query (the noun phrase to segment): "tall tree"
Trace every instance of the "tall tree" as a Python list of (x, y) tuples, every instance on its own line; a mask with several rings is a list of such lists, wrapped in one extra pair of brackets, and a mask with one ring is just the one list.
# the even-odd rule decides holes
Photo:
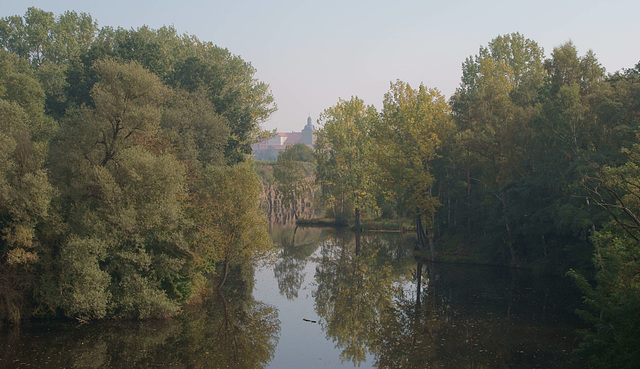
[(122, 64), (108, 59), (95, 64), (101, 80), (93, 87), (95, 109), (85, 108), (71, 114), (61, 127), (52, 157), (52, 172), (62, 196), (60, 202), (64, 226), (57, 242), (57, 250), (52, 252), (54, 265), (50, 279), (43, 281), (41, 293), (46, 304), (62, 310), (65, 315), (85, 319), (101, 318), (107, 316), (144, 318), (172, 314), (178, 310), (178, 303), (189, 295), (189, 255), (184, 235), (185, 168), (171, 152), (150, 149), (147, 139), (158, 132), (166, 89), (155, 75), (149, 73), (135, 62)]
[(34, 7), (29, 7), (24, 16), (11, 16), (0, 19), (0, 47), (30, 61), (36, 67), (48, 61), (57, 64), (63, 64), (87, 51), (97, 32), (97, 24), (87, 12), (79, 14), (74, 11), (68, 11), (56, 18), (52, 12), (48, 12)]
[(583, 340), (580, 351), (599, 367), (606, 368), (634, 368), (640, 359), (640, 354), (638, 350), (640, 319), (637, 313), (640, 308), (640, 244), (640, 180), (638, 173), (640, 162), (640, 145), (636, 144), (629, 151), (629, 161), (622, 166), (614, 168), (605, 167), (598, 177), (592, 178), (591, 187), (592, 200), (610, 212), (615, 220), (599, 231), (595, 232), (592, 238), (595, 246), (593, 261), (596, 271), (595, 286), (591, 285), (584, 277), (573, 271), (571, 273), (584, 293), (586, 309), (577, 311), (585, 321), (592, 325), (591, 330), (582, 330)]
[(316, 158), (318, 165), (317, 181), (321, 184), (325, 201), (333, 208), (334, 215), (349, 216), (354, 215), (356, 224), (356, 229), (360, 229), (360, 219), (362, 211), (372, 209), (375, 205), (375, 189), (374, 176), (376, 172), (375, 163), (372, 157), (373, 144), (371, 136), (371, 130), (378, 119), (378, 114), (373, 106), (365, 106), (364, 102), (357, 97), (353, 97), (349, 100), (340, 100), (336, 105), (325, 110), (321, 115), (319, 121), (323, 125), (317, 132), (315, 146)]
[(526, 177), (534, 172), (537, 164), (532, 160), (536, 145), (533, 141), (536, 130), (533, 120), (538, 111), (538, 92), (544, 81), (543, 50), (535, 42), (517, 33), (496, 37), (474, 57), (469, 57), (463, 64), (463, 74), (461, 83), (451, 101), (458, 132), (454, 163), (457, 174), (466, 185), (463, 193), (460, 189), (457, 196), (466, 202), (466, 210), (457, 213), (465, 214), (466, 219), (458, 223), (465, 224), (468, 234), (482, 232), (500, 236), (491, 242), (506, 244), (513, 264), (519, 264), (519, 256), (515, 247), (516, 235), (510, 200), (505, 191), (506, 185)]
[(226, 155), (232, 164), (244, 160), (242, 155), (250, 153), (250, 145), (261, 130), (259, 126), (276, 109), (268, 85), (258, 81), (254, 78), (255, 68), (240, 58), (232, 55), (225, 49), (218, 48), (210, 44), (197, 44), (198, 56), (189, 57), (177, 63), (175, 70), (168, 75), (168, 79), (172, 85), (192, 91), (199, 88), (205, 88), (218, 113), (227, 118), (231, 129), (231, 135), (226, 148)]
[(122, 61), (136, 61), (155, 74), (172, 87), (192, 92), (200, 91), (206, 95), (218, 113), (227, 119), (231, 133), (227, 138), (225, 156), (230, 165), (246, 160), (251, 151), (250, 145), (261, 132), (260, 126), (276, 109), (272, 95), (267, 84), (255, 78), (256, 69), (248, 62), (224, 49), (209, 42), (203, 42), (192, 36), (180, 35), (173, 27), (163, 27), (156, 30), (145, 27), (133, 30), (104, 28), (99, 32), (87, 53), (82, 58), (82, 63), (71, 66), (68, 77), (73, 80), (71, 93), (76, 103), (91, 103), (87, 93), (95, 81), (91, 68), (94, 61), (106, 57), (110, 57)]
[[(576, 271), (571, 272), (584, 294), (585, 309), (578, 313), (591, 325), (591, 329), (582, 331), (583, 339), (580, 350), (600, 368), (633, 368), (640, 358), (637, 348), (637, 343), (640, 339), (637, 328), (640, 324), (637, 312), (640, 307), (640, 285), (638, 281), (640, 270), (640, 179), (638, 172), (640, 165), (640, 146), (637, 141), (640, 136), (635, 136), (637, 142), (622, 150), (626, 160), (621, 166), (604, 166), (597, 172), (587, 177), (586, 185), (589, 189), (591, 201), (606, 210), (614, 220), (592, 234), (592, 238), (595, 248), (592, 261), (596, 271), (595, 286)], [(609, 119), (617, 121), (623, 132), (640, 124), (640, 62), (635, 68), (620, 72), (610, 77), (608, 82), (612, 89), (607, 93), (602, 105)]]
[(28, 296), (32, 293), (35, 284), (33, 272), (37, 267), (44, 252), (44, 247), (39, 230), (44, 222), (51, 214), (51, 201), (55, 194), (44, 166), (51, 123), (44, 115), (44, 94), (31, 70), (13, 55), (0, 50), (0, 163), (0, 245), (0, 320), (19, 321), (24, 313)]
[(266, 219), (259, 207), (260, 182), (251, 164), (247, 162), (238, 164), (234, 166), (208, 167), (203, 171), (203, 189), (199, 194), (211, 202), (210, 220), (214, 226), (211, 234), (219, 248), (219, 259), (222, 267), (218, 272), (218, 289), (223, 286), (227, 278), (231, 266), (238, 264), (251, 264), (270, 254), (273, 250), (273, 245), (266, 229)]
[(433, 228), (435, 212), (439, 202), (433, 192), (434, 177), (433, 162), (437, 157), (441, 144), (452, 136), (454, 127), (451, 119), (449, 107), (441, 93), (436, 89), (429, 89), (422, 85), (416, 90), (407, 83), (398, 80), (385, 95), (382, 119), (374, 131), (377, 150), (377, 159), (382, 170), (384, 185), (391, 193), (400, 197), (403, 205), (410, 209), (410, 214), (415, 218), (419, 241), (422, 247), (426, 246), (425, 239), (429, 240), (431, 257), (435, 259), (435, 251), (433, 243)]
[[(50, 86), (45, 90), (50, 96), (48, 109), (61, 117), (70, 105), (93, 104), (90, 92), (97, 79), (92, 65), (96, 61), (109, 57), (122, 62), (136, 61), (173, 87), (191, 92), (198, 90), (205, 91), (218, 113), (227, 119), (231, 134), (227, 138), (225, 156), (230, 165), (246, 160), (251, 151), (250, 146), (263, 132), (260, 126), (276, 109), (272, 95), (267, 84), (255, 78), (256, 69), (249, 63), (225, 49), (188, 35), (181, 35), (172, 27), (165, 27), (155, 30), (146, 26), (130, 30), (105, 27), (99, 30), (90, 15), (83, 13), (67, 12), (57, 18), (52, 13), (31, 7), (23, 17), (17, 16), (7, 17), (0, 19), (0, 47), (31, 61), (34, 66), (50, 64), (42, 77)], [(68, 95), (64, 100), (60, 93), (60, 89), (65, 89)], [(65, 82), (60, 78), (63, 74), (67, 76)]]

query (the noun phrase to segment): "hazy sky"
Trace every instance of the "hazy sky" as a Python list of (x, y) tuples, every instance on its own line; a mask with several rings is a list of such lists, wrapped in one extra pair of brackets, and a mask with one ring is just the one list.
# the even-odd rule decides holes
[(325, 108), (332, 106), (341, 98), (347, 99), (355, 95), (380, 109), (382, 99), (391, 82), (400, 79), (416, 87), (421, 83), (441, 90), (448, 98), (459, 85), (462, 61), (498, 35), (518, 32), (537, 42), (549, 57), (553, 48), (569, 40), (573, 41), (581, 55), (591, 48), (609, 73), (632, 67), (640, 60), (640, 1), (549, 0), (419, 1), (336, 0), (314, 1), (292, 0), (175, 1), (69, 0), (12, 1), (0, 0), (0, 16), (23, 15), (30, 5), (52, 12), (57, 16), (66, 10), (90, 13), (100, 26), (135, 28), (145, 25), (155, 28), (171, 24), (181, 33), (187, 33), (226, 48), (250, 62), (257, 70), (257, 77), (270, 85), (279, 109), (263, 127), (283, 131), (301, 130), (310, 114), (314, 122)]

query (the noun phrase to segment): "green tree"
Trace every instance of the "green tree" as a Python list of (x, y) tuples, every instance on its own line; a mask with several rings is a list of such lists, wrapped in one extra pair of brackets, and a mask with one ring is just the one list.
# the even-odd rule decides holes
[(288, 147), (280, 154), (278, 158), (284, 160), (291, 160), (312, 163), (316, 162), (314, 155), (313, 149), (306, 145), (301, 143), (297, 143)]
[[(516, 230), (525, 232), (531, 242), (529, 246), (520, 250), (523, 255), (529, 253), (529, 258), (544, 258), (546, 264), (560, 270), (588, 263), (588, 256), (593, 250), (587, 238), (590, 232), (608, 221), (606, 214), (599, 207), (591, 206), (584, 200), (588, 195), (582, 184), (585, 175), (592, 176), (594, 168), (603, 163), (613, 164), (621, 161), (619, 150), (623, 141), (629, 141), (630, 136), (625, 137), (622, 130), (614, 127), (622, 122), (613, 123), (603, 112), (604, 98), (610, 88), (604, 80), (604, 71), (590, 51), (580, 58), (575, 46), (569, 42), (554, 48), (550, 59), (545, 61), (548, 78), (540, 93), (540, 112), (533, 121), (538, 128), (534, 133), (532, 156), (536, 172), (529, 175), (539, 182), (538, 188), (544, 199), (535, 206), (520, 212), (529, 215), (529, 220), (519, 217)], [(543, 222), (533, 223), (543, 217)]]
[(24, 16), (11, 16), (0, 19), (0, 47), (30, 61), (33, 65), (37, 67), (48, 61), (57, 64), (63, 64), (87, 51), (97, 32), (97, 24), (87, 12), (78, 14), (74, 11), (68, 11), (56, 18), (52, 12), (48, 12), (34, 7), (29, 7)]
[(451, 153), (452, 161), (447, 171), (456, 175), (457, 181), (449, 182), (445, 212), (456, 217), (447, 222), (465, 226), (468, 235), (483, 234), (487, 245), (487, 253), (494, 253), (493, 257), (509, 258), (514, 265), (536, 258), (549, 258), (547, 242), (552, 241), (555, 230), (556, 198), (563, 196), (561, 181), (548, 171), (563, 159), (550, 149), (559, 144), (549, 136), (555, 131), (542, 122), (544, 106), (541, 102), (549, 84), (548, 72), (543, 61), (543, 50), (534, 42), (516, 33), (495, 38), (474, 57), (464, 62), (462, 82), (451, 101), (458, 132), (456, 144)]
[(196, 165), (198, 171), (208, 165), (221, 165), (225, 164), (224, 151), (230, 132), (228, 121), (217, 113), (214, 106), (208, 99), (204, 91), (198, 89), (196, 92), (176, 91), (170, 95), (169, 100), (162, 115), (161, 124), (162, 135), (174, 146), (179, 149), (184, 160), (191, 165)]
[(487, 47), (481, 47), (478, 54), (473, 58), (468, 58), (463, 65), (463, 75), (461, 84), (452, 98), (452, 106), (460, 134), (459, 143), (463, 145), (466, 152), (461, 153), (467, 160), (467, 167), (472, 164), (472, 160), (483, 166), (484, 177), (478, 179), (491, 188), (495, 186), (500, 187), (513, 178), (530, 172), (527, 151), (531, 149), (526, 140), (532, 129), (528, 126), (532, 115), (536, 113), (534, 105), (538, 98), (537, 91), (544, 81), (543, 50), (533, 41), (517, 33), (508, 35), (499, 36), (492, 40)]
[(410, 213), (415, 220), (420, 245), (426, 247), (425, 239), (429, 240), (431, 257), (435, 259), (435, 251), (433, 243), (433, 234), (434, 216), (439, 203), (433, 192), (434, 178), (433, 162), (438, 156), (438, 152), (441, 146), (453, 133), (453, 123), (451, 119), (449, 107), (444, 98), (437, 89), (428, 89), (422, 85), (416, 90), (407, 83), (398, 80), (385, 95), (382, 119), (375, 131), (375, 140), (378, 148), (377, 159), (383, 174), (384, 187), (393, 195), (399, 196), (403, 205), (410, 209)]
[(137, 134), (151, 133), (158, 129), (162, 111), (159, 107), (164, 103), (166, 89), (157, 77), (145, 71), (137, 62), (133, 62), (121, 65), (112, 60), (104, 60), (96, 63), (95, 67), (102, 80), (93, 87), (92, 96), (96, 109), (96, 117), (101, 124), (98, 128), (99, 138), (96, 143), (105, 151), (101, 161), (102, 166), (106, 165), (112, 160), (116, 160), (119, 151), (132, 145)]
[(29, 60), (36, 66), (40, 64), (44, 61), (46, 51), (52, 43), (51, 35), (50, 33), (55, 23), (55, 19), (53, 13), (44, 11), (34, 7), (29, 7), (23, 17), (17, 16), (4, 17), (0, 22), (0, 38), (3, 48), (21, 57)]
[(155, 30), (145, 26), (130, 30), (107, 27), (100, 29), (89, 14), (69, 11), (56, 18), (53, 13), (30, 7), (24, 16), (11, 16), (0, 19), (0, 47), (31, 62), (34, 67), (46, 66), (41, 75), (42, 81), (46, 82), (47, 110), (62, 118), (66, 109), (74, 105), (93, 105), (91, 90), (98, 79), (94, 66), (94, 62), (107, 58), (123, 62), (135, 61), (173, 87), (191, 92), (204, 91), (218, 113), (227, 119), (231, 133), (227, 138), (225, 155), (230, 165), (245, 160), (251, 152), (250, 146), (262, 133), (260, 126), (276, 109), (272, 95), (267, 84), (255, 78), (256, 69), (249, 63), (225, 49), (199, 40), (193, 36), (178, 33), (173, 27), (165, 27)]
[(144, 26), (136, 30), (114, 29), (105, 28), (101, 30), (80, 64), (73, 69), (73, 79), (80, 79), (79, 83), (70, 83), (78, 94), (74, 101), (78, 103), (88, 102), (87, 89), (84, 85), (90, 88), (93, 82), (90, 68), (94, 61), (108, 56), (121, 61), (136, 61), (155, 74), (172, 87), (193, 92), (200, 90), (206, 94), (218, 113), (226, 118), (231, 131), (225, 149), (225, 156), (229, 164), (237, 163), (246, 159), (251, 152), (250, 145), (261, 132), (260, 124), (270, 116), (276, 109), (268, 84), (255, 79), (256, 69), (249, 63), (225, 49), (208, 42), (203, 42), (192, 36), (179, 35), (173, 27), (165, 27), (155, 30)]
[(27, 306), (26, 299), (33, 290), (34, 283), (33, 272), (37, 267), (44, 252), (39, 229), (50, 215), (54, 190), (50, 183), (44, 164), (44, 160), (47, 154), (47, 140), (51, 130), (51, 122), (44, 115), (44, 94), (33, 74), (20, 60), (4, 51), (0, 51), (0, 163), (0, 243), (0, 321), (6, 320), (17, 322), (22, 318)]
[(261, 212), (259, 205), (260, 183), (257, 174), (249, 162), (232, 166), (206, 167), (203, 173), (203, 188), (199, 195), (211, 200), (211, 210), (209, 214), (211, 224), (215, 225), (211, 235), (219, 249), (221, 268), (218, 272), (218, 288), (224, 286), (231, 264), (254, 263), (268, 256), (273, 250), (273, 245), (267, 232), (265, 216)]
[(316, 160), (318, 164), (317, 175), (318, 182), (322, 186), (323, 196), (326, 203), (333, 208), (334, 215), (355, 215), (356, 229), (360, 229), (360, 222), (361, 212), (371, 209), (375, 206), (374, 201), (375, 184), (373, 179), (376, 171), (374, 161), (371, 155), (373, 147), (373, 142), (371, 138), (371, 129), (378, 119), (378, 114), (373, 106), (365, 106), (363, 101), (355, 96), (347, 101), (342, 99), (334, 106), (325, 110), (319, 120), (323, 126), (317, 133), (315, 145)]
[(79, 14), (74, 11), (67, 11), (57, 17), (53, 32), (54, 41), (47, 59), (58, 64), (66, 63), (80, 56), (87, 51), (94, 40), (98, 29), (97, 22), (87, 13), (81, 13)]
[[(141, 318), (174, 314), (178, 309), (178, 303), (189, 296), (189, 253), (184, 237), (185, 168), (171, 152), (152, 150), (147, 140), (158, 132), (166, 89), (159, 80), (136, 63), (120, 64), (110, 59), (95, 64), (101, 79), (93, 88), (96, 109), (85, 108), (70, 114), (61, 127), (52, 156), (52, 173), (61, 192), (60, 206), (62, 210), (63, 232), (59, 237), (52, 277), (41, 285), (44, 302), (50, 306), (61, 308), (66, 316), (88, 319), (108, 316)], [(56, 297), (55, 290), (63, 291)]]
[(185, 59), (177, 64), (175, 71), (167, 76), (172, 85), (192, 91), (198, 88), (206, 87), (210, 98), (219, 113), (228, 119), (231, 130), (231, 135), (225, 152), (231, 164), (243, 160), (243, 155), (250, 153), (250, 145), (260, 131), (259, 125), (276, 109), (268, 85), (258, 81), (254, 78), (255, 68), (240, 58), (232, 55), (225, 49), (218, 48), (210, 44), (197, 44), (198, 56)]
[(22, 58), (29, 58), (29, 50), (26, 39), (25, 23), (23, 18), (17, 15), (2, 18), (0, 21), (0, 40), (3, 49), (12, 53)]
[(175, 314), (182, 302), (201, 293), (207, 285), (206, 276), (216, 271), (216, 263), (222, 261), (221, 275), (225, 275), (229, 264), (258, 259), (270, 245), (258, 207), (259, 185), (248, 167), (234, 165), (247, 159), (251, 140), (261, 133), (259, 125), (276, 108), (267, 85), (254, 78), (255, 70), (250, 64), (225, 49), (176, 32), (172, 27), (131, 29), (98, 28), (89, 14), (69, 12), (59, 16), (31, 7), (24, 16), (0, 18), (0, 126), (0, 156), (7, 165), (0, 168), (0, 264), (0, 291), (0, 318), (16, 320), (29, 295), (38, 314), (89, 319), (107, 317), (140, 318)]
[(639, 179), (637, 174), (640, 163), (640, 147), (636, 144), (630, 152), (629, 160), (625, 165), (615, 168), (604, 168), (602, 173), (595, 181), (592, 193), (595, 203), (610, 211), (615, 220), (603, 229), (595, 233), (592, 238), (595, 248), (593, 263), (597, 271), (595, 280), (596, 285), (592, 286), (584, 277), (575, 272), (570, 272), (584, 293), (585, 310), (578, 311), (581, 317), (592, 325), (593, 329), (582, 331), (583, 341), (580, 350), (600, 367), (607, 368), (633, 368), (640, 358), (637, 348), (640, 337), (637, 329), (640, 325), (637, 312), (640, 307), (640, 284), (638, 280), (640, 273), (640, 204), (638, 200)]
[[(588, 177), (587, 185), (593, 202), (607, 211), (614, 220), (592, 235), (594, 245), (593, 264), (596, 271), (595, 286), (591, 285), (583, 276), (573, 270), (570, 274), (575, 278), (584, 294), (585, 309), (578, 312), (582, 318), (592, 325), (591, 329), (582, 331), (583, 339), (580, 350), (582, 354), (590, 358), (599, 368), (631, 368), (636, 366), (640, 356), (638, 349), (640, 320), (637, 313), (640, 308), (640, 178), (638, 174), (640, 166), (640, 145), (636, 143), (623, 151), (628, 161), (617, 167), (605, 166), (595, 175)], [(628, 96), (620, 101), (626, 101), (618, 106), (616, 117), (623, 117), (623, 124), (638, 124), (640, 120), (638, 105), (640, 101), (640, 62), (635, 68), (616, 75), (611, 78), (618, 94)]]

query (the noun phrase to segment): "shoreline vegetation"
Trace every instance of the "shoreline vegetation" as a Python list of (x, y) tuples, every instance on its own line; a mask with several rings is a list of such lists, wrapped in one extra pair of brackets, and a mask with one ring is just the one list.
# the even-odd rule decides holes
[[(515, 267), (508, 263), (497, 262), (488, 258), (481, 253), (479, 248), (474, 248), (459, 238), (446, 239), (441, 238), (436, 241), (438, 251), (436, 259), (432, 260), (429, 253), (424, 250), (418, 249), (414, 250), (414, 256), (419, 259), (425, 261), (441, 263)], [(366, 233), (397, 233), (409, 236), (415, 236), (416, 227), (409, 219), (396, 219), (392, 220), (384, 219), (362, 219), (360, 231)], [(301, 227), (325, 227), (349, 229), (356, 232), (354, 221), (336, 220), (332, 218), (310, 218), (308, 219), (299, 219), (295, 221), (295, 225)], [(520, 269), (534, 270), (535, 268), (531, 266), (519, 266)], [(542, 271), (542, 273), (548, 273), (552, 275), (563, 275), (556, 272), (550, 271)]]
[[(415, 232), (415, 225), (411, 224), (411, 220), (407, 219), (397, 219), (393, 220), (385, 219), (363, 219), (360, 225), (360, 230), (370, 232), (385, 232), (406, 233)], [(357, 228), (353, 221), (343, 220), (339, 220), (332, 218), (300, 218), (295, 221), (296, 225), (300, 226), (327, 227), (347, 227), (353, 230)]]
[(172, 27), (127, 29), (99, 26), (90, 14), (71, 11), (58, 15), (30, 6), (25, 14), (0, 18), (0, 225), (0, 323), (18, 323), (31, 318), (88, 320), (165, 318), (179, 314), (186, 304), (200, 301), (207, 292), (221, 289), (234, 269), (266, 257), (274, 250), (259, 203), (260, 181), (251, 161), (251, 142), (269, 134), (260, 127), (276, 108), (269, 86), (255, 77), (256, 70), (251, 64), (226, 49), (192, 35), (181, 34)]
[[(640, 358), (640, 351), (625, 350), (640, 343), (640, 330), (630, 331), (625, 327), (639, 323), (640, 295), (636, 276), (640, 266), (640, 142), (640, 64), (608, 75), (591, 49), (582, 55), (571, 41), (555, 47), (548, 58), (536, 42), (516, 33), (496, 37), (464, 61), (460, 86), (447, 102), (439, 90), (422, 85), (416, 88), (400, 80), (391, 83), (380, 110), (356, 96), (340, 100), (320, 114), (314, 147), (315, 179), (319, 220), (300, 220), (301, 225), (340, 225), (360, 231), (402, 231), (400, 224), (373, 221), (367, 218), (410, 219), (416, 239), (416, 254), (429, 260), (506, 266), (571, 277), (584, 294), (585, 308), (577, 313), (593, 327), (585, 333), (581, 353), (601, 367), (632, 367)], [(289, 196), (298, 197), (293, 191), (284, 190)], [(273, 165), (285, 169), (285, 162)]]

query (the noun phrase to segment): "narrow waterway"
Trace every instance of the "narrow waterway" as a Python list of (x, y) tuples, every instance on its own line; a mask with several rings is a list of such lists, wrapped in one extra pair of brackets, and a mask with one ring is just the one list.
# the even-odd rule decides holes
[(571, 353), (578, 343), (573, 330), (582, 324), (573, 314), (580, 297), (570, 280), (503, 268), (446, 264), (419, 264), (413, 257), (414, 238), (393, 233), (369, 233), (357, 237), (352, 232), (329, 229), (288, 227), (272, 229), (272, 236), (279, 249), (279, 257), (272, 263), (252, 269), (240, 267), (232, 268), (227, 285), (221, 293), (211, 293), (202, 305), (187, 308), (181, 316), (167, 320), (136, 322), (99, 322), (88, 324), (73, 322), (35, 322), (17, 327), (0, 327), (0, 368), (293, 368), (580, 368)]

